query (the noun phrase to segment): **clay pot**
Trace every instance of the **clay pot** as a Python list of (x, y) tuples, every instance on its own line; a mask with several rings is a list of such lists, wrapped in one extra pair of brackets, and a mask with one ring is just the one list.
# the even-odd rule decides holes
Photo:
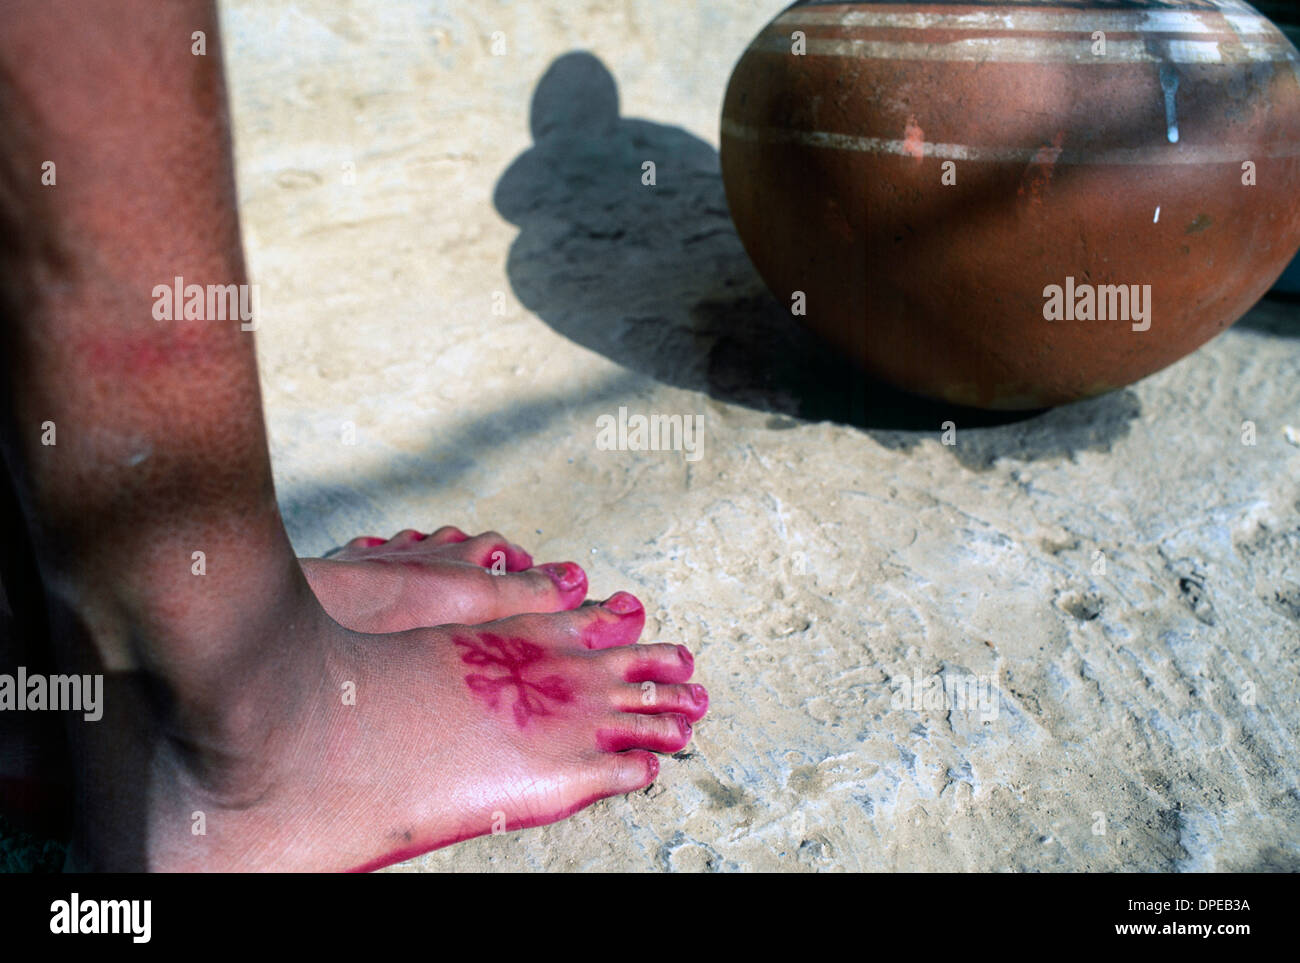
[(729, 82), (722, 119), (721, 162), (731, 214), (748, 253), (775, 296), (796, 309), (804, 292), (807, 324), (872, 373), (896, 386), (939, 399), (991, 408), (1032, 408), (1067, 402), (1126, 385), (1177, 360), (1237, 320), (1272, 284), (1300, 245), (1300, 54), (1270, 22), (1236, 0), (1129, 0), (1124, 4), (935, 3), (797, 2), (765, 28), (740, 59)]

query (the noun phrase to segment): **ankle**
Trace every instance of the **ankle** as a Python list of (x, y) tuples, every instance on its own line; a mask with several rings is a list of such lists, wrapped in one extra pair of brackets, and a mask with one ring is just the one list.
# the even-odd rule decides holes
[(138, 694), (162, 733), (203, 770), (209, 757), (218, 760), (243, 755), (243, 748), (265, 734), (267, 693), (293, 699), (305, 667), (319, 662), (325, 638), (339, 628), (324, 612), (290, 554), (288, 563), (255, 564), (252, 558), (215, 575), (186, 575), (167, 584), (155, 565), (127, 563), (104, 579), (84, 571), (50, 580), (51, 621), (58, 644), (58, 660), (68, 671), (125, 673), (139, 680)]

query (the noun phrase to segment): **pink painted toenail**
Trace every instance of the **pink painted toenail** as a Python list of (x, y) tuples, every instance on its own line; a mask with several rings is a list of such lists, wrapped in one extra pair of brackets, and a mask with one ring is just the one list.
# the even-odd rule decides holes
[(550, 563), (540, 566), (539, 570), (552, 580), (560, 591), (569, 592), (583, 585), (586, 580), (585, 572), (576, 563), (568, 562), (561, 563)]
[(604, 608), (619, 615), (628, 615), (642, 610), (643, 606), (637, 598), (629, 593), (620, 591), (601, 604)]
[(696, 704), (707, 704), (708, 700), (708, 696), (707, 691), (704, 686), (697, 684), (692, 684), (690, 688), (693, 698)]

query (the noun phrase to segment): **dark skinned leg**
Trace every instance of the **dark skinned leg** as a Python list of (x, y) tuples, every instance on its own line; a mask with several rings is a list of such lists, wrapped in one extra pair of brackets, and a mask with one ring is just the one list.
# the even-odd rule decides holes
[[(637, 645), (645, 613), (627, 593), (583, 607), (568, 567), (490, 576), (479, 559), (427, 552), (415, 558), (347, 557), (299, 564), (277, 510), (264, 431), (252, 334), (235, 321), (156, 319), (153, 289), (177, 276), (201, 285), (245, 283), (216, 17), (207, 2), (85, 4), (47, 0), (6, 5), (0, 13), (0, 113), (8, 135), (0, 155), (0, 289), (4, 373), (3, 444), (45, 600), (49, 662), (62, 671), (106, 675), (103, 719), (66, 718), (74, 775), (73, 864), (89, 868), (366, 869), (480, 833), (552, 822), (599, 798), (645, 786), (657, 774), (656, 752), (680, 750), (708, 702), (701, 687), (688, 685), (690, 655), (675, 645)], [(207, 56), (190, 53), (195, 30), (206, 35)], [(44, 162), (56, 163), (57, 184), (40, 182)], [(464, 624), (414, 628), (441, 615)], [(377, 591), (392, 603), (376, 613)]]

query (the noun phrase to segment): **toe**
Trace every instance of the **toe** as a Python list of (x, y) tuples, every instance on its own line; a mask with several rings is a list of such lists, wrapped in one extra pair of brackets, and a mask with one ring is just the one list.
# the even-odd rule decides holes
[(426, 624), (448, 624), (480, 625), (491, 622), (510, 623), (502, 627), (513, 635), (529, 637), (545, 626), (546, 622), (521, 624), (520, 619), (577, 609), (586, 597), (587, 576), (580, 566), (573, 562), (552, 563), (522, 572), (494, 574), (488, 569), (461, 561), (434, 559), (421, 562), (421, 572), (429, 581), (413, 582), (415, 597), (411, 605), (420, 605), (419, 599), (436, 598), (438, 621)]
[(561, 612), (577, 608), (585, 600), (587, 589), (587, 576), (581, 567), (572, 562), (551, 563), (524, 571), (494, 575), (488, 570), (476, 567), (470, 570), (481, 574), (479, 584), (490, 596), (490, 608), (496, 620), (529, 613), (548, 613)]
[(469, 540), (469, 536), (456, 526), (442, 526), (428, 536), (428, 541), (433, 545), (457, 544)]
[(533, 567), (533, 561), (530, 555), (519, 546), (508, 541), (497, 532), (489, 531), (468, 539), (458, 546), (457, 551), (459, 559), (487, 568), (499, 568), (504, 564), (505, 572), (518, 572)]
[[(588, 581), (585, 571), (576, 563), (572, 562), (546, 563), (523, 572), (510, 574), (506, 581), (522, 581), (529, 580), (537, 582), (537, 590), (543, 594), (554, 594), (557, 603), (551, 609), (535, 611), (561, 611), (575, 608), (585, 600), (588, 586)], [(545, 586), (539, 581), (539, 577), (545, 579)]]
[(600, 749), (611, 752), (620, 752), (631, 749), (647, 749), (652, 751), (669, 753), (679, 751), (687, 745), (692, 735), (692, 725), (685, 715), (677, 714), (642, 715), (622, 713), (608, 720), (596, 733), (597, 744)]
[(400, 547), (425, 540), (427, 536), (415, 529), (409, 528), (401, 531), (393, 535), (387, 542), (394, 547)]
[(654, 782), (658, 775), (660, 766), (658, 757), (652, 752), (640, 750), (605, 754), (598, 764), (597, 777), (602, 788), (601, 796), (609, 796), (625, 794), (644, 788)]
[(625, 682), (639, 684), (645, 682), (662, 683), (685, 683), (693, 673), (694, 661), (690, 652), (683, 646), (663, 643), (629, 646), (603, 654), (604, 658), (611, 660), (614, 672)]
[(642, 604), (635, 596), (626, 592), (619, 592), (603, 602), (585, 606), (580, 614), (585, 621), (578, 630), (583, 646), (590, 649), (602, 649), (632, 645), (640, 636), (644, 628), (645, 614)]
[(348, 541), (344, 547), (345, 549), (366, 548), (376, 547), (385, 543), (385, 539), (375, 536), (359, 536)]
[[(523, 615), (503, 620), (500, 631), (560, 648), (574, 646), (585, 649), (603, 649), (629, 647), (637, 641), (644, 626), (645, 614), (639, 602), (627, 593), (620, 593), (604, 603), (583, 605), (571, 611), (563, 611), (542, 615)], [(493, 578), (506, 579), (513, 576), (503, 575)], [(652, 681), (661, 681), (656, 675)]]
[(697, 721), (707, 713), (709, 701), (705, 687), (697, 684), (682, 684), (658, 683), (646, 680), (638, 685), (625, 684), (618, 687), (614, 695), (614, 704), (624, 712), (643, 714), (676, 713), (683, 715), (693, 722)]

